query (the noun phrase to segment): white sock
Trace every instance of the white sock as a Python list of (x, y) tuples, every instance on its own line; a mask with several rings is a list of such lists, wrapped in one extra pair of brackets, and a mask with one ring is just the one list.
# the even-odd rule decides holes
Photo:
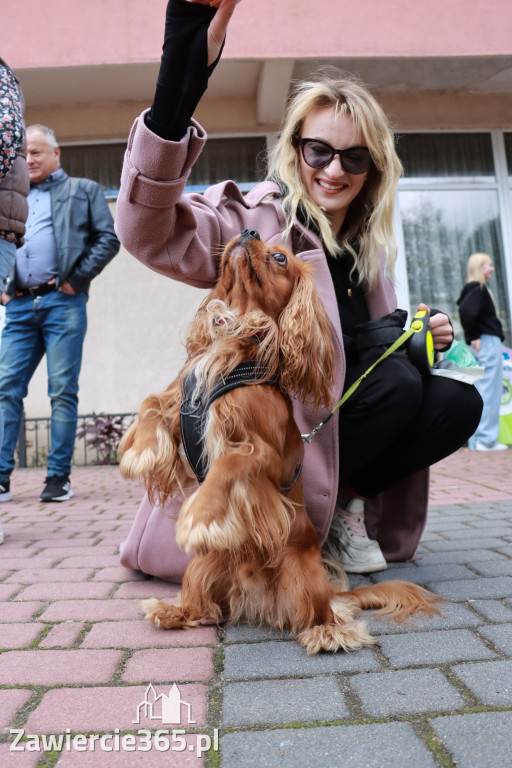
[(353, 499), (348, 502), (345, 508), (346, 511), (353, 515), (361, 516), (364, 520), (364, 500), (358, 497), (354, 497)]

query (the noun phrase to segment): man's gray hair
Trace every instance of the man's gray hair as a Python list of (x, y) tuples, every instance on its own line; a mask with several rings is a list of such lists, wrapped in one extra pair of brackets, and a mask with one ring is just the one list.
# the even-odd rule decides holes
[(40, 124), (32, 124), (25, 129), (27, 134), (32, 131), (38, 131), (44, 134), (50, 149), (55, 150), (59, 145), (53, 130), (47, 126)]

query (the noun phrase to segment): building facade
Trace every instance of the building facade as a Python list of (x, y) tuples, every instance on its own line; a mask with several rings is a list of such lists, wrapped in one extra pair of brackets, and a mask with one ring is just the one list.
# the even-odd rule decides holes
[[(396, 232), (399, 249), (397, 283), (400, 306), (414, 309), (420, 299), (450, 313), (461, 339), (455, 302), (465, 281), (467, 257), (476, 250), (489, 252), (497, 265), (491, 286), (511, 344), (510, 306), (512, 297), (512, 7), (507, 0), (432, 0), (425, 4), (394, 0), (378, 4), (364, 0), (355, 5), (338, 0), (242, 0), (233, 17), (223, 57), (196, 114), (211, 138), (189, 182), (196, 188), (230, 177), (248, 187), (263, 177), (266, 147), (275, 139), (291, 84), (326, 66), (356, 75), (370, 85), (393, 123), (404, 170), (397, 199)], [(51, 125), (63, 148), (62, 165), (68, 173), (96, 178), (104, 187), (114, 211), (125, 141), (134, 118), (151, 103), (161, 49), (166, 0), (90, 0), (86, 5), (59, 0), (2, 0), (6, 17), (31, 19), (3, 41), (2, 55), (19, 75), (27, 102), (26, 122)], [(148, 392), (164, 388), (184, 360), (181, 340), (203, 292), (162, 278), (122, 251), (92, 285), (81, 383), (80, 412), (132, 412)], [(48, 414), (44, 370), (33, 378), (26, 404), (27, 416)]]

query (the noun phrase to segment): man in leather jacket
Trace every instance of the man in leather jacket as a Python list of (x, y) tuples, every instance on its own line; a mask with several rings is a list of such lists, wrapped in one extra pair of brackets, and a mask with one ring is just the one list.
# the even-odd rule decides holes
[(0, 347), (0, 399), (5, 429), (0, 456), (0, 501), (11, 500), (10, 475), (14, 466), (14, 455), (22, 414), (23, 401), (31, 378), (44, 354), (47, 358), (49, 396), (51, 400), (51, 447), (47, 460), (47, 477), (40, 501), (65, 501), (73, 495), (69, 482), (78, 414), (78, 381), (87, 322), (86, 303), (90, 282), (118, 252), (119, 242), (114, 231), (113, 221), (100, 185), (89, 179), (69, 177), (60, 167), (60, 149), (52, 130), (41, 124), (27, 127), (27, 162), (31, 183), (25, 245), (17, 250), (15, 275), (2, 292), (2, 302), (6, 307), (6, 320)]

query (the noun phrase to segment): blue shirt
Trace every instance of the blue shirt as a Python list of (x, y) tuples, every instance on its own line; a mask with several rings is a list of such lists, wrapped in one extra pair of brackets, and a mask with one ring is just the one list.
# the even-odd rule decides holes
[(58, 252), (53, 227), (50, 192), (47, 182), (59, 178), (64, 172), (60, 169), (49, 175), (45, 181), (38, 185), (32, 185), (28, 196), (29, 212), (26, 224), (25, 244), (16, 251), (16, 288), (25, 289), (43, 284), (58, 276), (59, 271)]

